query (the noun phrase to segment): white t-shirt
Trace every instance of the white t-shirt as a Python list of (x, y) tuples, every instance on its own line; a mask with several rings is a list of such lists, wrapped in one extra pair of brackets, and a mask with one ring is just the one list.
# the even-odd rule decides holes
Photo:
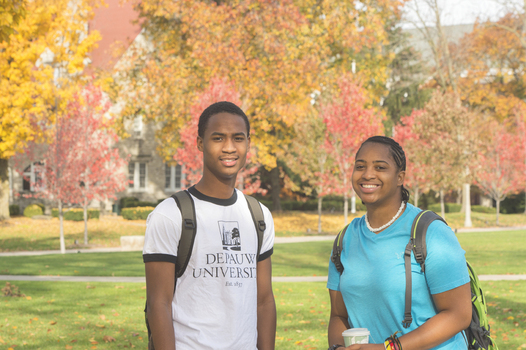
[[(195, 204), (197, 232), (190, 260), (185, 272), (176, 282), (176, 288), (172, 304), (172, 314), (177, 350), (212, 349), (216, 350), (225, 349), (257, 349), (257, 302), (256, 255), (258, 243), (257, 234), (245, 196), (236, 189), (230, 199), (219, 199), (205, 196), (192, 187), (188, 190)], [(180, 211), (173, 198), (168, 198), (159, 204), (148, 217), (143, 254), (144, 261), (166, 261), (175, 263), (182, 222)], [(266, 259), (273, 253), (274, 233), (274, 225), (270, 211), (261, 204), (266, 225), (259, 261)]]

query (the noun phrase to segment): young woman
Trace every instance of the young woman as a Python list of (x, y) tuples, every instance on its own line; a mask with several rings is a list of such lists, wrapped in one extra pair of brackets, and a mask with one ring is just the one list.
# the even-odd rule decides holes
[[(343, 249), (341, 260), (344, 270), (341, 276), (331, 261), (329, 268), (328, 286), (331, 302), (331, 310), (328, 333), (329, 349), (352, 350), (364, 349), (373, 350), (390, 350), (383, 342), (398, 331), (399, 350), (452, 349), (468, 349), (461, 331), (471, 322), (471, 298), (468, 273), (464, 253), (451, 229), (442, 222), (434, 221), (427, 230), (427, 251), (425, 275), (420, 266), (411, 256), (412, 284), (412, 322), (409, 328), (403, 328), (406, 283), (404, 261), (404, 250), (409, 240), (412, 221), (421, 210), (408, 203), (410, 193), (403, 187), (406, 168), (405, 154), (400, 146), (391, 138), (376, 135), (365, 141), (357, 152), (352, 179), (353, 188), (368, 210), (363, 217), (354, 219), (348, 227), (343, 240)], [(351, 327), (366, 328), (370, 331), (369, 344), (354, 344), (345, 349), (342, 332)]]

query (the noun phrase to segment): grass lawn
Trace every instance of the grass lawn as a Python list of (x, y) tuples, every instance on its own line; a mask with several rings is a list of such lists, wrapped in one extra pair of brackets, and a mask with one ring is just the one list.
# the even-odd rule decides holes
[[(9, 220), (0, 222), (0, 251), (43, 250), (59, 250), (59, 221), (56, 217), (51, 220), (34, 220), (24, 217), (15, 217)], [(128, 221), (119, 217), (107, 216), (97, 220), (88, 221), (89, 247), (120, 247), (120, 237), (124, 235), (143, 235), (145, 230), (145, 220)], [(273, 214), (277, 236), (282, 237), (310, 235), (317, 234), (318, 216), (316, 212), (308, 212), (290, 211), (286, 212)], [(75, 245), (75, 240), (83, 243), (84, 222), (64, 221), (66, 248), (78, 248), (82, 245)], [(322, 217), (322, 227), (324, 234), (336, 234), (344, 225), (344, 218), (342, 213), (324, 213)], [(495, 227), (495, 214), (472, 213), (472, 219), (474, 227)], [(526, 215), (520, 214), (510, 214), (500, 216), (501, 226), (526, 226)], [(446, 214), (446, 221), (454, 228), (463, 228), (464, 215), (459, 213)], [(349, 220), (364, 214), (364, 212), (359, 212), (355, 214), (349, 214)]]
[[(120, 252), (118, 253), (101, 253), (2, 257), (2, 263), (0, 267), (0, 274), (40, 275), (115, 276), (144, 276), (144, 269), (141, 252)], [(457, 236), (462, 246), (467, 251), (466, 256), (478, 274), (526, 274), (526, 231), (503, 231), (498, 232), (460, 233)], [(330, 252), (332, 248), (332, 241), (275, 244), (273, 257), (273, 276), (326, 276)]]
[[(59, 235), (59, 221), (57, 217), (50, 220), (35, 220), (24, 217), (16, 217), (6, 221), (0, 222), (0, 251), (47, 250), (60, 250)], [(119, 217), (109, 217), (99, 220), (88, 220), (88, 233), (90, 246), (99, 247), (116, 247), (120, 246), (120, 237), (124, 235), (144, 235), (145, 227), (145, 221), (136, 222), (134, 221), (126, 221)], [(84, 241), (84, 222), (64, 221), (64, 231), (66, 248), (79, 247), (74, 244), (75, 240), (81, 243)]]
[[(145, 348), (147, 335), (144, 323), (143, 313), (145, 292), (143, 283), (119, 283), (15, 282), (25, 297), (0, 297), (0, 349), (100, 349)], [(330, 307), (328, 294), (324, 283), (316, 283), (274, 283), (273, 287), (277, 305), (278, 323), (276, 338), (276, 348), (282, 350), (309, 349), (327, 349), (326, 331)], [(501, 350), (526, 348), (526, 281), (511, 282), (507, 281), (483, 282), (488, 302), (492, 336), (496, 339)]]

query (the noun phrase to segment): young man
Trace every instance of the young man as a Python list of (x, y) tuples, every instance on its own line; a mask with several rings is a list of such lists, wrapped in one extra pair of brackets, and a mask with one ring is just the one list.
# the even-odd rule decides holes
[(176, 257), (182, 222), (181, 214), (173, 198), (169, 198), (158, 205), (148, 218), (143, 255), (146, 274), (148, 320), (156, 350), (232, 349), (262, 350), (275, 349), (276, 310), (271, 281), (271, 255), (273, 251), (274, 233), (273, 219), (268, 209), (262, 205), (266, 226), (258, 262), (256, 258), (258, 242), (256, 229), (246, 200), (243, 194), (235, 188), (236, 176), (245, 164), (250, 144), (250, 125), (245, 113), (237, 106), (229, 102), (218, 102), (205, 109), (199, 118), (197, 146), (203, 154), (203, 176), (197, 184), (188, 189), (195, 206), (197, 232), (190, 260), (184, 274), (174, 282)]

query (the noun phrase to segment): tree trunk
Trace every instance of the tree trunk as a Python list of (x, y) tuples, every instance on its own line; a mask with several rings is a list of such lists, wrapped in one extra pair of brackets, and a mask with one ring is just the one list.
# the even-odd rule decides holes
[(465, 211), (465, 204), (463, 200), (463, 196), (462, 187), (460, 187), (457, 189), (457, 193), (456, 204), (460, 204), (461, 206), (461, 213), (464, 213)]
[(318, 197), (318, 233), (321, 234), (322, 232), (322, 220), (321, 222), (322, 214), (322, 203), (323, 197), (319, 196), (321, 197)]
[(526, 189), (525, 192), (525, 209), (524, 213), (526, 216)]
[(0, 220), (5, 220), (10, 218), (9, 209), (9, 184), (8, 163), (8, 159), (4, 159), (0, 158)]
[(418, 187), (415, 187), (414, 194), (414, 206), (417, 207), (418, 207), (419, 195), (419, 191)]
[(498, 227), (499, 225), (499, 220), (500, 204), (500, 200), (496, 200), (495, 202), (497, 202), (497, 219), (496, 221)]
[(351, 198), (351, 213), (354, 214), (356, 213), (356, 195), (354, 191), (352, 191)]
[(270, 171), (271, 185), (271, 194), (273, 202), (273, 207), (274, 211), (276, 211), (281, 212), (282, 210), (280, 200), (280, 184), (279, 171), (279, 167), (275, 167)]
[(445, 211), (444, 194), (444, 190), (442, 189), (440, 189), (440, 196), (441, 214), (442, 218), (446, 219), (445, 218)]
[(463, 195), (465, 211), (465, 218), (464, 227), (472, 227), (471, 212), (471, 207), (470, 200), (471, 202), (470, 193), (470, 184), (466, 182), (463, 186)]
[(344, 193), (344, 225), (347, 225), (348, 221), (348, 198), (347, 193)]
[(83, 205), (84, 229), (84, 245), (88, 245), (88, 229), (87, 225), (88, 217), (88, 212), (87, 210), (88, 202), (86, 198), (85, 197)]
[(63, 214), (62, 201), (58, 199), (59, 223), (60, 221), (60, 248), (61, 254), (65, 254), (66, 253), (65, 246), (64, 231), (63, 218)]

